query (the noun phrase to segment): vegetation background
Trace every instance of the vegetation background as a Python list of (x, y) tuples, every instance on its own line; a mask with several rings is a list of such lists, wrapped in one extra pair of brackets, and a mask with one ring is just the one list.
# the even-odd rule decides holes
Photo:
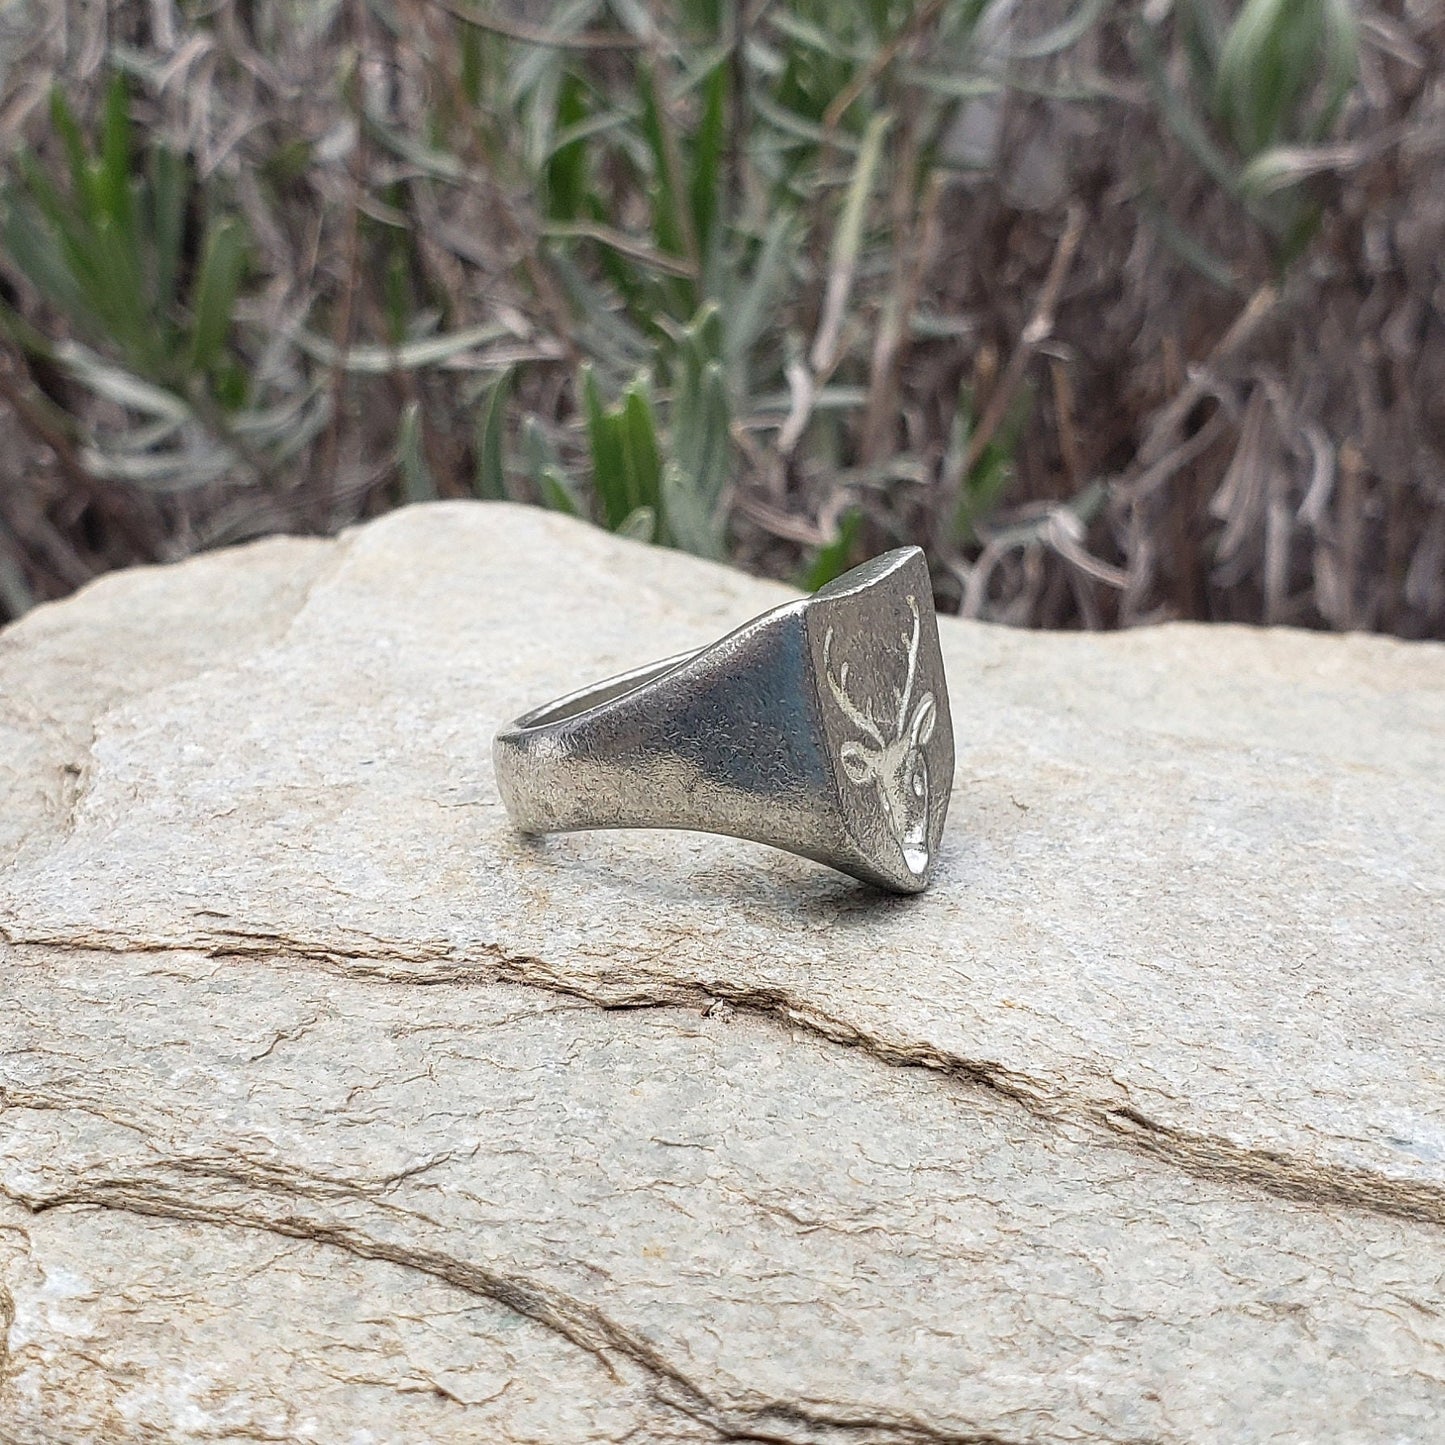
[(916, 0), (0, 0), (0, 620), (107, 570), (281, 531), (328, 532), (406, 502), (448, 496), (510, 497), (582, 514), (609, 528), (815, 585), (871, 552), (909, 540), (927, 547), (941, 607), (1020, 625), (1097, 628), (1182, 617), (1445, 635), (1445, 7), (1434, 0)]

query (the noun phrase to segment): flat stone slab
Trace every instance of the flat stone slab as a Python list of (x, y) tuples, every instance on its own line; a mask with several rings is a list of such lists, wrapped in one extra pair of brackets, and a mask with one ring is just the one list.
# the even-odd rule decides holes
[(401, 511), (332, 543), (280, 540), (104, 581), (0, 635), (0, 1321), (0, 1440), (716, 1441), (1438, 1440), (1445, 1386), (1445, 648), (1373, 638), (1175, 626), (1110, 636), (1025, 634), (941, 620), (959, 766), (934, 888), (917, 899), (890, 899), (793, 856), (702, 834), (598, 833), (527, 842), (510, 831), (490, 772), (491, 733), (515, 713), (606, 674), (703, 643), (788, 595), (783, 589), (524, 508), (450, 503)]

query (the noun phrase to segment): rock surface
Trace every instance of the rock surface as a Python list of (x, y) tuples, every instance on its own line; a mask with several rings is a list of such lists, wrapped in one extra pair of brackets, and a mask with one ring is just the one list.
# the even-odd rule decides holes
[(0, 636), (0, 1441), (370, 1441), (1183, 1442), (1441, 1440), (1445, 1386), (1445, 648), (1380, 640), (1178, 626), (1109, 637), (1027, 635), (943, 621), (960, 762), (938, 879), (922, 899), (887, 900), (813, 865), (739, 842), (684, 834), (591, 834), (527, 843), (510, 833), (490, 775), (489, 737), (506, 717), (600, 675), (706, 641), (786, 595), (781, 589), (526, 509), (453, 503), (399, 512), (335, 542), (278, 541), (104, 581)]

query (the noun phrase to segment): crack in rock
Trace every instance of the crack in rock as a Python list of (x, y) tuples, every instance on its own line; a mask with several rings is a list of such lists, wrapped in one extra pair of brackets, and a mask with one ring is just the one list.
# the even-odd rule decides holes
[(1279, 1151), (1239, 1144), (1218, 1136), (1191, 1132), (1149, 1117), (1135, 1108), (1097, 1099), (1068, 1099), (1046, 1083), (986, 1059), (965, 1058), (923, 1042), (882, 1038), (780, 989), (614, 977), (601, 989), (544, 960), (493, 946), (466, 957), (443, 943), (390, 948), (386, 954), (348, 953), (326, 944), (275, 933), (206, 933), (184, 943), (92, 933), (74, 937), (17, 934), (0, 923), (0, 942), (79, 953), (193, 953), (215, 959), (301, 959), (351, 979), (417, 987), (472, 986), (501, 982), (566, 996), (606, 1011), (678, 1007), (706, 1010), (721, 1004), (774, 1025), (797, 1027), (836, 1046), (858, 1049), (888, 1067), (921, 1069), (964, 1087), (980, 1089), (1051, 1125), (1072, 1124), (1103, 1133), (1115, 1145), (1150, 1157), (1199, 1179), (1256, 1188), (1276, 1198), (1324, 1207), (1346, 1208), (1438, 1227), (1445, 1226), (1445, 1188), (1432, 1183), (1391, 1178), (1369, 1168), (1320, 1164)]
[[(651, 1381), (654, 1400), (709, 1428), (720, 1440), (768, 1445), (837, 1445), (864, 1440), (870, 1445), (1026, 1445), (995, 1433), (938, 1426), (907, 1416), (868, 1415), (786, 1401), (754, 1399), (732, 1404), (712, 1397), (641, 1334), (613, 1320), (601, 1310), (547, 1285), (417, 1245), (386, 1241), (353, 1226), (285, 1210), (265, 1211), (257, 1198), (243, 1205), (215, 1202), (236, 1177), (221, 1171), (207, 1177), (196, 1169), (197, 1184), (209, 1184), (206, 1202), (170, 1187), (162, 1178), (93, 1176), (68, 1189), (42, 1195), (0, 1185), (0, 1194), (35, 1215), (76, 1206), (250, 1230), (331, 1247), (357, 1258), (384, 1262), (424, 1275), (478, 1298), (485, 1298), (539, 1324), (595, 1358), (618, 1381), (620, 1360), (641, 1369)], [(300, 1203), (310, 1190), (289, 1188), (278, 1168), (266, 1182), (274, 1192), (290, 1194)], [(1130, 1437), (1119, 1445), (1153, 1445), (1142, 1437)], [(0, 1323), (9, 1295), (0, 1287)]]

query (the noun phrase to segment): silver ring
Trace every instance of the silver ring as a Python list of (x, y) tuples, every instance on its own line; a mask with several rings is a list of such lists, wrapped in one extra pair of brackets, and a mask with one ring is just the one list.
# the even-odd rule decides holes
[(774, 608), (704, 649), (660, 661), (582, 689), (525, 714), (495, 737), (493, 755), (499, 790), (513, 824), (525, 834), (622, 827), (685, 829), (730, 835), (800, 854), (884, 889), (908, 893), (924, 890), (932, 877), (949, 803), (954, 766), (952, 722), (928, 572), (922, 551), (911, 546), (876, 557), (808, 597)]

